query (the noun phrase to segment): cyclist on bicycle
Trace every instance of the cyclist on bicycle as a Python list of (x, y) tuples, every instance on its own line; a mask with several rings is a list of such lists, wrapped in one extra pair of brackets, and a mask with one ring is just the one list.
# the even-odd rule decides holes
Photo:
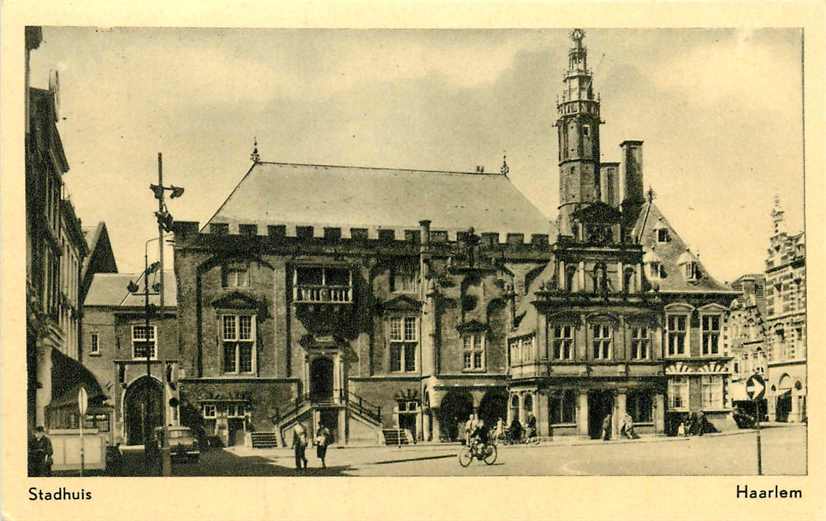
[(470, 435), (470, 448), (475, 453), (480, 446), (485, 446), (488, 442), (488, 431), (484, 424), (484, 419), (478, 418), (474, 424), (473, 429)]

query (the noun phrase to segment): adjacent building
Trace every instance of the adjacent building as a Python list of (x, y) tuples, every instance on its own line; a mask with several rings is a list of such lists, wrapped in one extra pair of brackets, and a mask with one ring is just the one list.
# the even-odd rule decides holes
[[(94, 273), (85, 301), (82, 346), (83, 363), (95, 376), (110, 399), (112, 415), (108, 417), (102, 410), (95, 418), (97, 430), (107, 433), (112, 442), (127, 445), (142, 445), (146, 431), (165, 424), (178, 424), (178, 405), (170, 399), (177, 398), (178, 351), (177, 346), (176, 287), (171, 271), (165, 278), (164, 308), (159, 307), (159, 272), (151, 272), (148, 280), (150, 313), (149, 325), (147, 329), (143, 274), (115, 273)], [(130, 282), (135, 282), (140, 289), (138, 293), (131, 293), (128, 289)]]
[(767, 253), (765, 278), (766, 276), (766, 344), (768, 351), (768, 377), (769, 389), (767, 394), (769, 419), (777, 421), (800, 422), (806, 420), (807, 369), (806, 322), (806, 258), (804, 233), (790, 234), (784, 230), (784, 213), (777, 198), (772, 214), (774, 229)]
[(599, 131), (602, 120), (581, 30), (574, 30), (556, 123), (559, 145), (560, 204), (556, 222), (550, 222), (510, 183), (506, 161), (498, 173), (429, 171), (262, 162), (254, 151), (252, 166), (208, 223), (177, 222), (174, 230), (182, 422), (233, 443), (271, 438), (278, 443), (298, 420), (314, 428), (324, 423), (341, 443), (457, 439), (461, 423), (474, 411), (488, 421), (537, 418), (540, 436), (595, 436), (609, 414), (616, 432), (619, 417), (629, 412), (642, 432), (671, 433), (688, 414), (702, 411), (716, 429), (731, 428), (726, 314), (737, 292), (715, 281), (654, 203), (654, 191), (644, 192), (642, 141), (623, 141), (620, 162), (601, 163)]

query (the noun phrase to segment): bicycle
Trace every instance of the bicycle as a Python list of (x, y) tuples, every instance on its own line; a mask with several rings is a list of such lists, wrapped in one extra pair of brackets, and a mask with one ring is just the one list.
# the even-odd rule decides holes
[(483, 461), (488, 465), (493, 465), (497, 458), (497, 452), (496, 445), (492, 443), (488, 443), (480, 441), (476, 441), (468, 445), (462, 446), (459, 451), (458, 456), (459, 462), (462, 467), (468, 467), (473, 460), (476, 459)]

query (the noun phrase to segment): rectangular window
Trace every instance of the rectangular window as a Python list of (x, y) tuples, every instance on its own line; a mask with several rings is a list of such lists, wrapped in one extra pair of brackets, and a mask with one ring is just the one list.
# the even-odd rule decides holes
[(392, 274), (392, 291), (409, 293), (416, 292), (417, 288), (417, 275), (414, 267), (410, 265), (402, 265), (394, 268)]
[(553, 358), (557, 360), (574, 360), (574, 345), (573, 326), (569, 325), (554, 326), (553, 353)]
[(390, 317), (390, 370), (393, 372), (415, 372), (417, 367), (418, 330), (416, 317)]
[(463, 338), (463, 367), (465, 371), (481, 371), (485, 370), (485, 337), (483, 332), (466, 334)]
[(632, 333), (631, 346), (631, 358), (635, 360), (644, 360), (649, 358), (649, 348), (650, 344), (649, 331), (648, 327), (644, 326), (636, 326), (631, 328)]
[(247, 267), (233, 267), (225, 269), (225, 281), (224, 287), (249, 287), (249, 273)]
[(689, 405), (689, 385), (687, 377), (676, 377), (668, 380), (668, 398), (669, 408), (674, 409), (687, 409)]
[(202, 407), (202, 414), (205, 419), (212, 419), (216, 418), (216, 405), (212, 404), (204, 404)]
[(560, 393), (555, 393), (551, 395), (551, 425), (568, 424), (574, 424), (576, 421), (576, 393), (572, 390), (567, 390)]
[(668, 345), (667, 354), (670, 356), (681, 356), (686, 355), (687, 315), (668, 315), (667, 320), (667, 335)]
[(659, 279), (663, 277), (663, 268), (661, 263), (656, 261), (649, 262), (649, 277), (653, 279)]
[(723, 384), (722, 377), (718, 375), (701, 376), (702, 394), (703, 409), (718, 409), (723, 407)]
[(99, 355), (100, 353), (99, 342), (99, 338), (98, 333), (92, 333), (90, 339), (90, 355)]
[(719, 354), (720, 325), (721, 321), (720, 315), (704, 315), (701, 317), (702, 331), (702, 355), (710, 355)]
[(155, 359), (157, 355), (156, 348), (156, 326), (148, 326), (150, 327), (134, 325), (132, 329), (133, 358), (148, 358)]
[(652, 406), (653, 404), (650, 392), (641, 391), (629, 393), (626, 403), (626, 410), (631, 416), (634, 422), (639, 423), (648, 423), (652, 422)]
[(611, 357), (611, 329), (610, 325), (604, 324), (592, 325), (593, 343), (593, 358), (596, 360), (609, 360)]
[(256, 335), (255, 330), (255, 317), (251, 315), (221, 315), (224, 364), (223, 362), (224, 373), (233, 374), (250, 374), (255, 372)]

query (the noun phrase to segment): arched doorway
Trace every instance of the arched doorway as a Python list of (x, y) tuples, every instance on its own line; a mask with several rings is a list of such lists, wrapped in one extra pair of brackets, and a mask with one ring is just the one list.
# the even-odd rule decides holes
[(125, 420), (126, 439), (128, 445), (143, 445), (145, 440), (145, 431), (148, 427), (148, 434), (151, 434), (155, 427), (163, 426), (163, 393), (160, 383), (148, 376), (144, 376), (131, 384), (127, 390), (124, 398), (126, 415)]
[(489, 428), (495, 426), (500, 417), (504, 423), (507, 419), (508, 394), (503, 390), (491, 390), (486, 393), (482, 399), (479, 406), (479, 417), (483, 420), (485, 425)]
[(333, 362), (329, 358), (323, 357), (319, 357), (312, 361), (310, 369), (310, 390), (311, 400), (315, 402), (320, 402), (331, 401), (333, 397), (333, 383), (334, 379), (333, 370)]
[(455, 441), (461, 437), (460, 428), (473, 412), (473, 401), (470, 393), (459, 391), (449, 391), (442, 400), (439, 409), (441, 434), (445, 438), (451, 441)]
[(776, 402), (776, 421), (781, 422), (787, 422), (792, 408), (792, 383), (791, 378), (788, 374), (784, 374), (778, 382)]

